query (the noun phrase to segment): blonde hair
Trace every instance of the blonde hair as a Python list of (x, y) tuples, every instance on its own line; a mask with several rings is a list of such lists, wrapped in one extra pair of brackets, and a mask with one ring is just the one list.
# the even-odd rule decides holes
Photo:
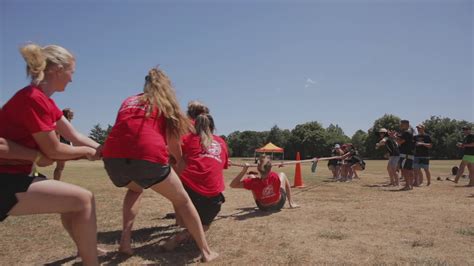
[(213, 133), (215, 129), (214, 121), (211, 115), (209, 114), (202, 114), (198, 116), (197, 115), (195, 122), (195, 133), (200, 136), (201, 143), (202, 149), (207, 150), (212, 143), (213, 139)]
[(180, 137), (192, 130), (191, 124), (181, 110), (174, 91), (172, 87), (171, 82), (167, 75), (161, 70), (157, 68), (152, 68), (149, 72), (145, 79), (144, 92), (142, 100), (148, 103), (149, 107), (147, 113), (150, 114), (152, 110), (156, 107), (160, 113), (166, 118), (167, 124), (167, 133), (176, 137)]
[(272, 168), (270, 157), (265, 155), (261, 155), (258, 162), (257, 169), (261, 176), (263, 176), (269, 174)]
[(55, 65), (64, 68), (68, 68), (75, 59), (73, 55), (66, 49), (60, 46), (54, 45), (49, 45), (42, 47), (36, 44), (27, 44), (20, 48), (20, 52), (24, 59), (27, 65), (26, 70), (27, 76), (31, 77), (31, 82), (36, 85), (43, 81), (45, 77), (45, 73), (51, 66)]
[(192, 119), (196, 119), (199, 115), (204, 114), (209, 114), (210, 112), (209, 108), (207, 106), (200, 102), (196, 100), (188, 102), (188, 106), (187, 115)]

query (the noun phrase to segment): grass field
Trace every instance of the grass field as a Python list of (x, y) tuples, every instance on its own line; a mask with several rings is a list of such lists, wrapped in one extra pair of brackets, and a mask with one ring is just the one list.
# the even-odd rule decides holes
[[(366, 170), (360, 173), (361, 179), (350, 183), (335, 183), (328, 180), (329, 172), (322, 161), (318, 167), (317, 175), (310, 173), (309, 165), (303, 165), (303, 175), (306, 188), (294, 190), (294, 198), (302, 207), (298, 209), (283, 209), (280, 213), (266, 214), (256, 211), (250, 191), (227, 189), (225, 193), (226, 201), (220, 214), (207, 234), (210, 246), (222, 255), (214, 264), (233, 264), (237, 265), (256, 264), (359, 264), (474, 265), (474, 188), (466, 188), (467, 179), (462, 179), (459, 186), (447, 181), (436, 181), (436, 176), (447, 177), (451, 168), (459, 161), (432, 161), (433, 186), (416, 188), (412, 191), (402, 193), (382, 185), (386, 183), (385, 161), (368, 161)], [(176, 230), (173, 220), (163, 219), (166, 214), (173, 211), (170, 203), (150, 190), (145, 193), (140, 213), (135, 224), (134, 243), (135, 255), (129, 258), (116, 253), (121, 227), (121, 207), (124, 190), (115, 188), (107, 177), (100, 162), (68, 162), (64, 174), (64, 181), (82, 186), (94, 192), (96, 196), (98, 219), (98, 237), (100, 247), (113, 251), (100, 259), (103, 264), (168, 264), (179, 265), (193, 263), (199, 254), (193, 244), (188, 244), (171, 253), (158, 251), (157, 244), (160, 240), (169, 236)], [(0, 265), (29, 264), (73, 264), (79, 262), (74, 257), (75, 247), (61, 226), (59, 215), (38, 215), (22, 217), (10, 217), (0, 225)], [(226, 170), (226, 184), (238, 173), (239, 167)], [(283, 171), (293, 180), (294, 166), (277, 169)], [(53, 167), (42, 169), (45, 174), (51, 176)]]

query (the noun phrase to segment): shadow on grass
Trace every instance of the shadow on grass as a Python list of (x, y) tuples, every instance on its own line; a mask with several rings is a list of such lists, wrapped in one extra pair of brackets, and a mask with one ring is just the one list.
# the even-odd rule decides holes
[(219, 215), (215, 220), (225, 219), (230, 218), (232, 218), (236, 220), (246, 220), (251, 218), (268, 216), (279, 211), (262, 211), (255, 207), (247, 207), (245, 208), (237, 208), (238, 212), (232, 214), (226, 215)]
[(130, 256), (117, 252), (113, 252), (99, 258), (100, 264), (107, 265), (117, 265), (126, 261), (133, 256), (141, 257), (140, 258), (145, 261), (148, 261), (154, 265), (185, 265), (198, 262), (200, 256), (200, 252), (194, 243), (186, 244), (176, 249), (175, 251), (171, 252), (162, 251), (159, 247), (159, 241), (151, 243), (133, 249), (134, 253), (132, 256)]
[(43, 264), (49, 266), (63, 265), (69, 262), (76, 260), (77, 256), (72, 256), (65, 258), (49, 263)]
[[(194, 242), (184, 244), (172, 252), (163, 251), (159, 246), (160, 241), (167, 239), (170, 236), (175, 234), (177, 228), (173, 225), (169, 225), (165, 226), (159, 226), (139, 229), (132, 232), (132, 241), (137, 247), (133, 248), (134, 253), (132, 256), (126, 255), (117, 251), (109, 251), (106, 255), (99, 257), (100, 264), (109, 265), (117, 265), (125, 262), (132, 257), (139, 257), (143, 260), (159, 265), (163, 264), (172, 265), (184, 265), (197, 262), (200, 255), (200, 253)], [(98, 232), (98, 243), (107, 244), (115, 244), (119, 242), (121, 233), (121, 229), (116, 231), (102, 232)], [(70, 263), (76, 260), (76, 256), (73, 256), (62, 259), (46, 264), (47, 265), (62, 265), (66, 263)], [(82, 265), (82, 263), (74, 262), (73, 265)], [(148, 243), (144, 245), (139, 246), (140, 243)]]
[[(137, 243), (143, 243), (148, 242), (157, 238), (168, 237), (174, 234), (177, 227), (174, 225), (167, 225), (163, 226), (158, 226), (152, 227), (142, 228), (135, 230), (133, 230), (132, 235), (132, 242)], [(117, 244), (120, 240), (122, 230), (114, 230), (116, 231), (102, 232), (98, 232), (98, 243), (105, 244)]]

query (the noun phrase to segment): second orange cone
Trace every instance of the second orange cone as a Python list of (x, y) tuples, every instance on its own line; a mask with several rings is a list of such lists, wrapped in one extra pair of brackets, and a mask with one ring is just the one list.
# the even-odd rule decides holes
[[(303, 181), (301, 171), (301, 164), (299, 163), (297, 163), (295, 167), (294, 185), (293, 187), (297, 188), (301, 188), (305, 187), (303, 183)], [(297, 152), (296, 159), (296, 161), (300, 161), (300, 154), (301, 153)]]

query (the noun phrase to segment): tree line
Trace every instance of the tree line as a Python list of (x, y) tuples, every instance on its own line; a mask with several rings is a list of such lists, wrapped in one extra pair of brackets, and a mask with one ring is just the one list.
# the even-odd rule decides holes
[[(386, 114), (373, 122), (373, 126), (366, 131), (361, 129), (356, 131), (352, 137), (347, 136), (339, 125), (335, 124), (331, 124), (327, 127), (316, 121), (309, 122), (297, 125), (292, 129), (281, 129), (276, 125), (267, 131), (235, 131), (226, 136), (220, 136), (226, 140), (228, 145), (229, 151), (231, 157), (250, 157), (254, 156), (255, 149), (261, 147), (269, 142), (285, 149), (285, 158), (290, 159), (295, 158), (297, 152), (301, 153), (302, 158), (322, 157), (331, 155), (331, 149), (335, 144), (352, 143), (359, 151), (362, 156), (367, 159), (381, 159), (384, 155), (384, 150), (375, 150), (375, 145), (378, 141), (378, 129), (383, 128), (391, 130), (398, 130), (401, 118), (391, 114)], [(474, 124), (464, 120), (457, 120), (444, 117), (432, 116), (422, 122), (426, 127), (426, 132), (431, 135), (433, 143), (433, 147), (431, 151), (431, 157), (435, 159), (455, 159), (459, 157), (460, 152), (455, 143), (463, 140), (461, 128), (467, 125), (474, 126)], [(103, 143), (111, 129), (111, 124), (103, 129), (99, 123), (92, 128), (89, 136), (99, 143)]]

